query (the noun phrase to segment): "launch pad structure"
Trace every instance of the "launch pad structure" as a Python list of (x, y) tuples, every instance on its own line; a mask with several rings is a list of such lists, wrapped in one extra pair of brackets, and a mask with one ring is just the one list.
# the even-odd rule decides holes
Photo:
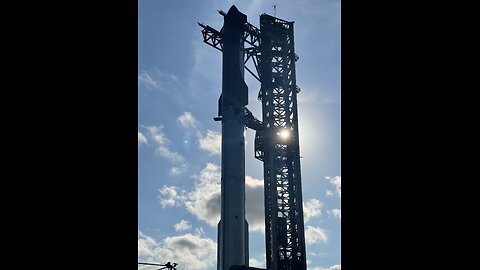
[[(248, 224), (245, 218), (245, 157), (244, 128), (248, 127), (256, 131), (255, 138), (255, 158), (263, 162), (264, 174), (265, 239), (266, 247), (266, 268), (273, 270), (306, 270), (305, 239), (298, 128), (297, 94), (301, 91), (296, 84), (295, 62), (300, 58), (295, 54), (294, 41), (294, 23), (265, 14), (260, 14), (260, 29), (247, 22), (247, 17), (233, 5), (227, 13), (219, 11), (224, 18), (224, 25), (220, 31), (201, 23), (203, 40), (207, 44), (221, 51), (223, 56), (222, 79), (222, 93), (219, 100), (219, 114), (214, 119), (222, 122), (222, 143), (221, 218), (218, 230), (217, 270), (247, 269), (259, 269), (248, 267)], [(244, 68), (261, 83), (258, 99), (262, 104), (262, 121), (258, 120), (245, 106), (248, 104), (248, 88), (244, 80)], [(245, 64), (252, 60), (255, 70), (250, 70)]]

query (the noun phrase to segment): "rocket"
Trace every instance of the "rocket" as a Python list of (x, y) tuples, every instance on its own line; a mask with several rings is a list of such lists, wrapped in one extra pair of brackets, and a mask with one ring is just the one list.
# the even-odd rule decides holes
[(245, 140), (244, 136), (245, 124), (245, 107), (248, 103), (248, 88), (244, 81), (244, 48), (243, 41), (244, 25), (247, 21), (247, 16), (241, 12), (233, 5), (227, 13), (219, 11), (224, 17), (224, 25), (221, 31), (223, 43), (222, 58), (222, 93), (219, 100), (219, 116), (214, 119), (222, 122), (221, 168), (221, 219), (218, 226), (217, 270), (228, 270), (233, 266), (248, 266), (248, 224), (245, 218)]

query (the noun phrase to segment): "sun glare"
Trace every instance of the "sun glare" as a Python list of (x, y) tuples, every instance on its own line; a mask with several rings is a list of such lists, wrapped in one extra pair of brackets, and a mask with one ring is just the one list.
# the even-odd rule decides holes
[(290, 136), (290, 132), (288, 130), (284, 130), (280, 132), (279, 135), (282, 139), (288, 139)]

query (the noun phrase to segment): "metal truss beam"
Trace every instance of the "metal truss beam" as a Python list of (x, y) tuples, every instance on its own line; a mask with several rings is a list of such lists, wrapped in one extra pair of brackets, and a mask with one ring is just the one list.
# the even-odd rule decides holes
[[(245, 65), (245, 68), (252, 76), (260, 82), (261, 81), (260, 76), (258, 65), (259, 50), (258, 49), (260, 45), (260, 30), (256, 27), (249, 23), (244, 23), (244, 31), (243, 38), (244, 42), (248, 43), (251, 47), (244, 49), (245, 59), (245, 64), (251, 59), (255, 67), (257, 73), (256, 74)], [(222, 31), (219, 31), (207, 25), (198, 22), (198, 25), (202, 27), (203, 42), (207, 44), (220, 51), (223, 51)], [(224, 16), (224, 11), (219, 11), (220, 14)]]
[[(274, 270), (306, 270), (305, 241), (303, 215), (298, 128), (297, 100), (296, 96), (300, 88), (296, 85), (295, 62), (299, 59), (294, 50), (293, 22), (288, 22), (262, 13), (260, 17), (261, 43), (260, 47), (259, 68), (261, 77), (261, 88), (258, 99), (262, 102), (263, 129), (256, 132), (255, 145), (255, 157), (264, 162), (265, 214), (267, 268)], [(277, 134), (285, 130), (289, 132), (289, 138), (283, 138)]]

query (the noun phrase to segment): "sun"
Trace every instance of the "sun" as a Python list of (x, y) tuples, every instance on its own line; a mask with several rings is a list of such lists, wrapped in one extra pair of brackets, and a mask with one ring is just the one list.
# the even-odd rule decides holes
[(283, 139), (288, 139), (290, 136), (290, 132), (287, 130), (282, 130), (279, 134), (279, 136)]

